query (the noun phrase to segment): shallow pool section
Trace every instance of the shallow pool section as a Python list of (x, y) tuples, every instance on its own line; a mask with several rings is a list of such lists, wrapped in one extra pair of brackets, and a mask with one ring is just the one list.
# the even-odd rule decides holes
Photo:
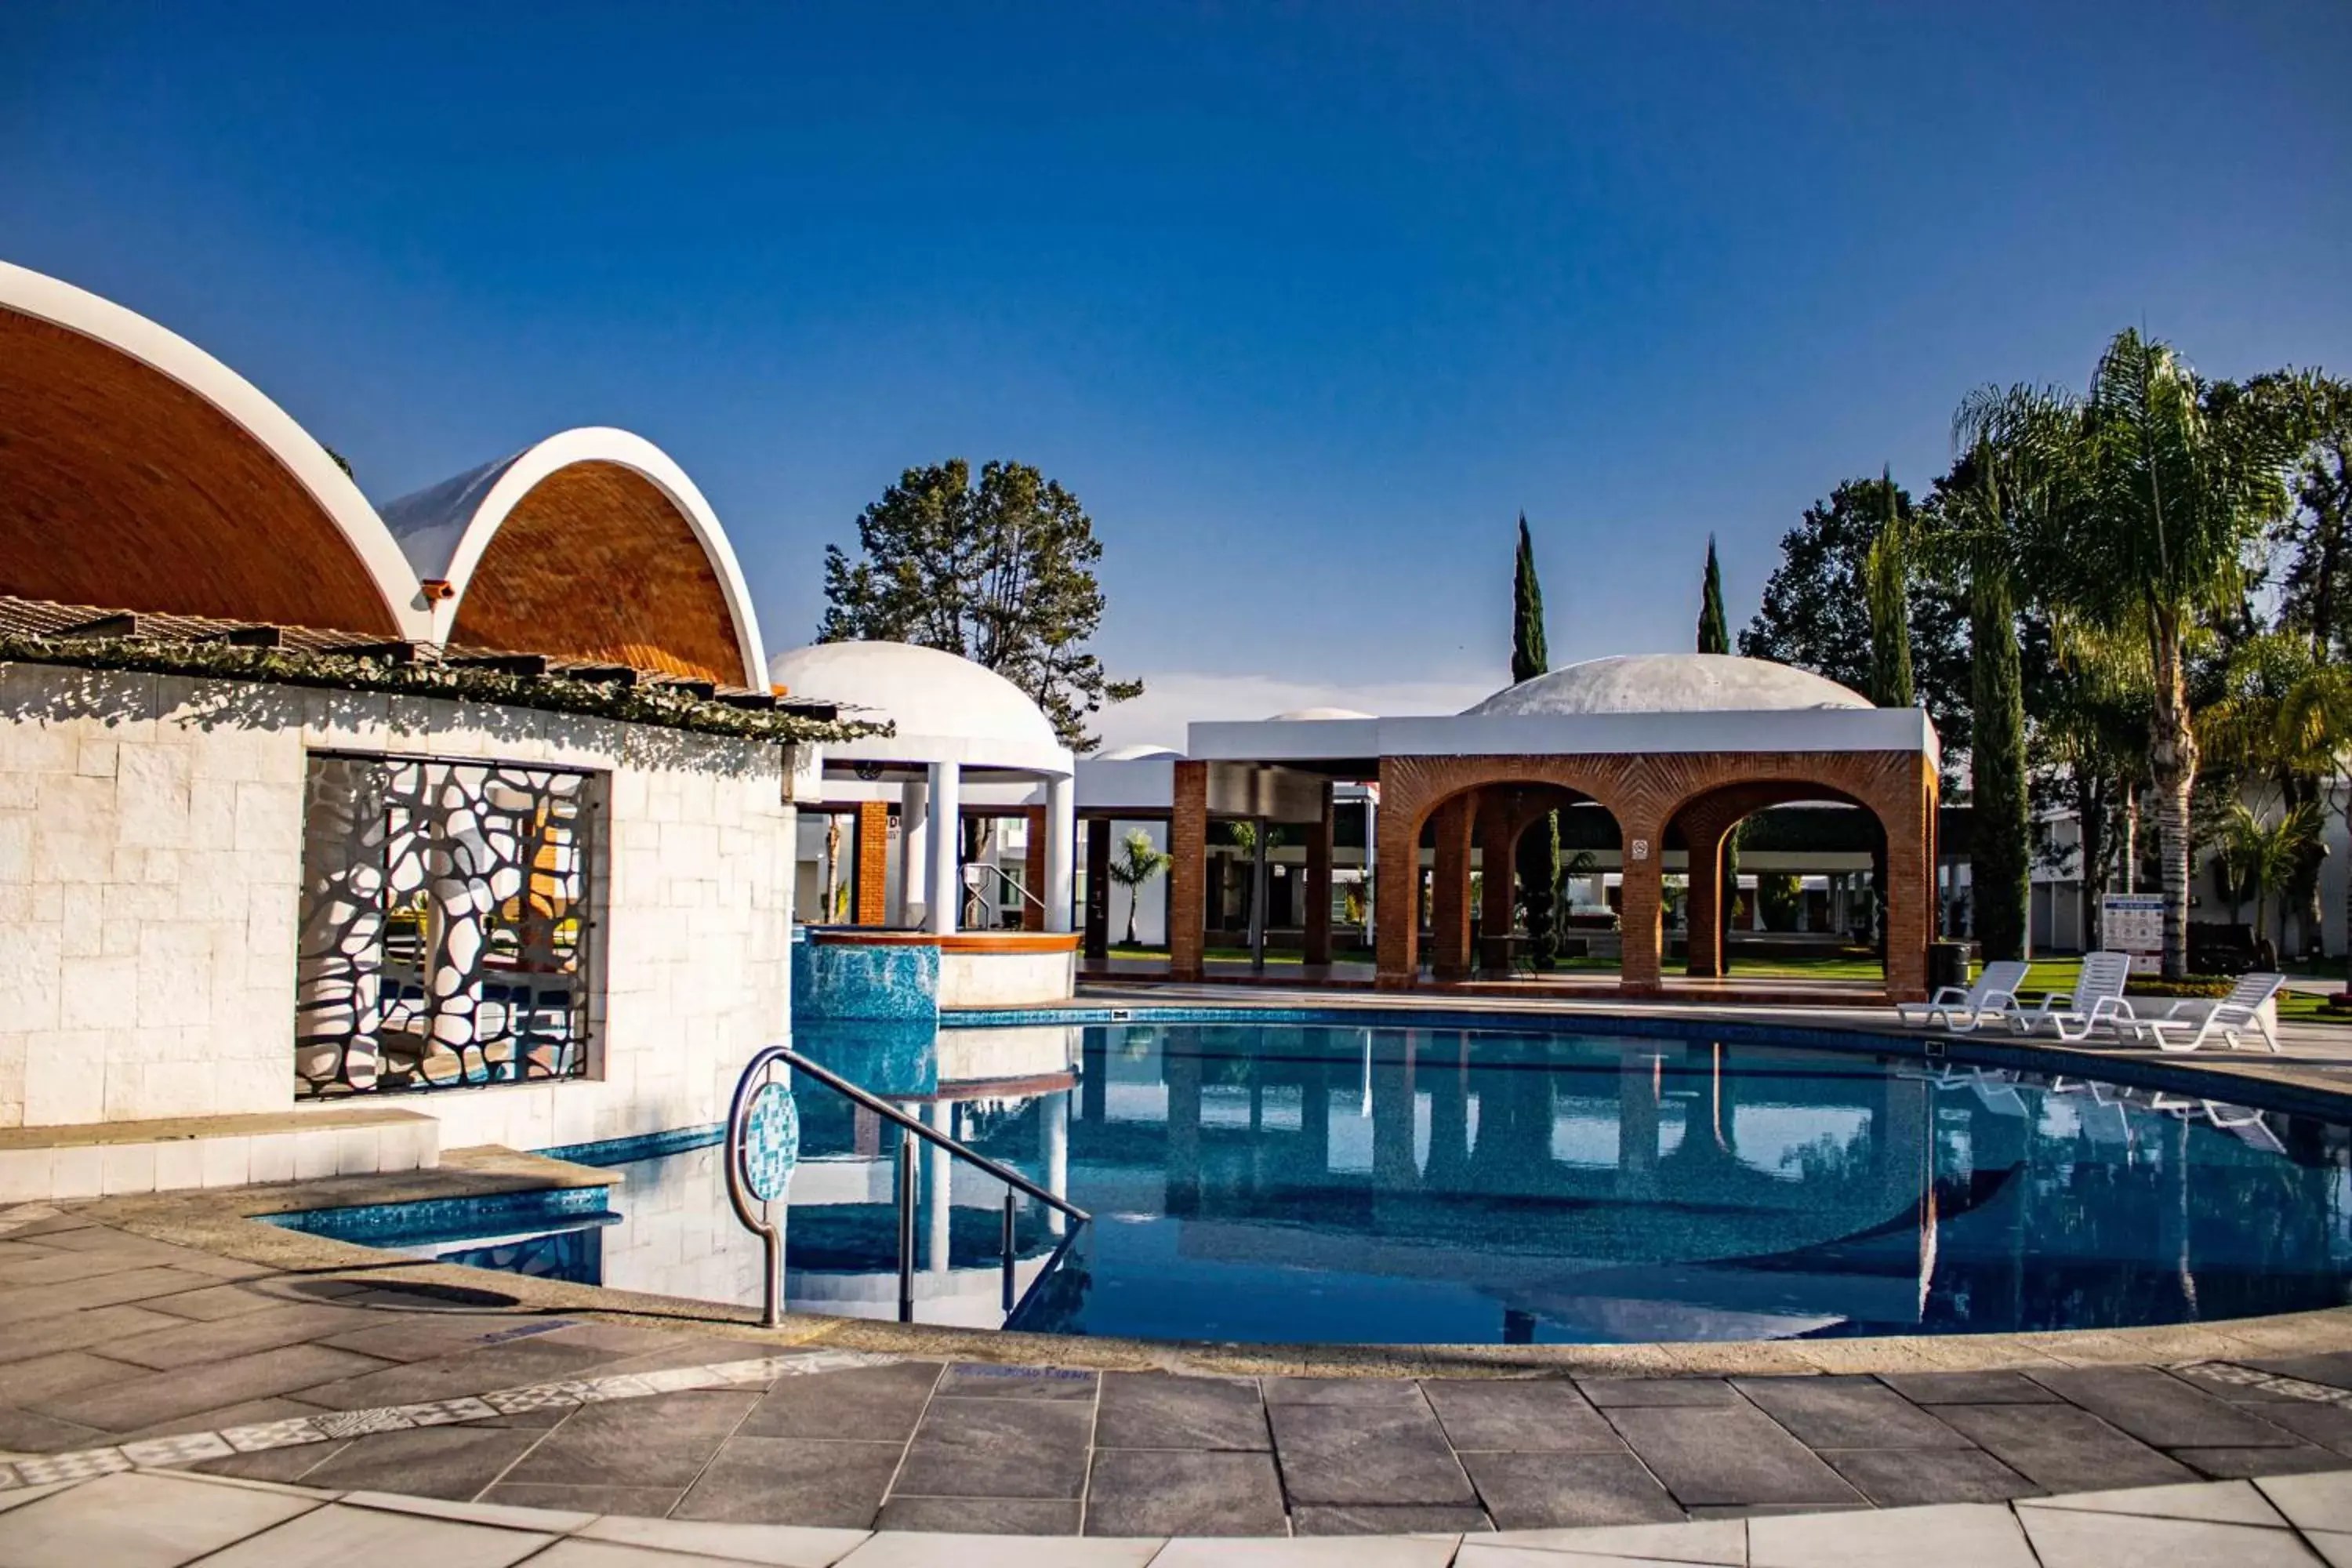
[[(1300, 1025), (1129, 1025), (834, 1037), (803, 1047), (839, 1072), (1093, 1212), (1073, 1233), (1031, 1205), (1018, 1211), (1013, 1327), (1038, 1331), (1259, 1342), (1608, 1342), (2100, 1328), (2222, 1319), (2337, 1305), (2352, 1298), (2352, 1214), (2344, 1127), (2171, 1093), (1849, 1052), (1607, 1035)], [(377, 1226), (377, 1243), (485, 1266), (747, 1305), (759, 1300), (759, 1247), (729, 1214), (715, 1144), (624, 1163), (597, 1211), (524, 1235), (509, 1212), (465, 1238)], [(803, 1144), (787, 1222), (787, 1294), (795, 1310), (896, 1315), (895, 1130), (812, 1084), (799, 1090)], [(916, 1226), (918, 1321), (1003, 1327), (999, 1184), (927, 1151)]]

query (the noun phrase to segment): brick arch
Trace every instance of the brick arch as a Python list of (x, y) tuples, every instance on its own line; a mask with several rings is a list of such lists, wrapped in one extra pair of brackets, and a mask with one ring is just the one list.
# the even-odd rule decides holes
[(682, 510), (644, 474), (616, 461), (572, 461), (539, 479), (499, 521), (468, 574), (452, 617), (448, 640), (460, 645), (542, 650), (616, 662), (730, 684), (746, 680), (740, 627), (719, 576)]
[(379, 519), (325, 448), (258, 390), (219, 361), (147, 319), (56, 279), (0, 262), (0, 593), (80, 605), (407, 637), (423, 628), (416, 583)]
[[(1931, 934), (1935, 766), (1921, 753), (1896, 752), (1692, 752), (1383, 757), (1378, 864), (1417, 867), (1423, 825), (1438, 819), (1439, 898), (1451, 900), (1447, 874), (1457, 867), (1465, 890), (1472, 813), (1463, 806), (1486, 787), (1550, 785), (1581, 794), (1612, 812), (1622, 839), (1621, 988), (1633, 994), (1660, 989), (1662, 858), (1667, 829), (1696, 806), (1689, 822), (1704, 827), (1710, 797), (1729, 810), (1744, 799), (1807, 798), (1825, 791), (1874, 811), (1887, 834), (1889, 869), (1887, 990), (1898, 998), (1924, 994), (1927, 943)], [(1378, 984), (1390, 989), (1413, 984), (1418, 970), (1417, 877), (1379, 879)], [(1445, 956), (1452, 959), (1453, 903), (1439, 904), (1447, 918)]]

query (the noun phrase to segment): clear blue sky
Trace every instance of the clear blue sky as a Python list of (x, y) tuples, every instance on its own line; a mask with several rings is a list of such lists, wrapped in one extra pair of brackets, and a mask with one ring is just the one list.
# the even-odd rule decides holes
[(1252, 708), (1275, 675), (1327, 697), (1366, 686), (1391, 704), (1501, 683), (1515, 513), (1532, 518), (1552, 614), (1553, 658), (1688, 647), (1706, 534), (1720, 534), (1734, 622), (1746, 623), (1783, 529), (1839, 479), (1891, 464), (1915, 488), (1944, 466), (1952, 405), (1984, 380), (2084, 379), (2107, 334), (2142, 321), (2214, 374), (2297, 362), (2352, 371), (2352, 8), (2343, 5), (191, 5), (9, 0), (0, 5), (0, 255), (127, 302), (219, 354), (348, 457), (380, 502), (575, 423), (626, 425), (670, 449), (709, 494), (743, 556), (772, 647), (804, 640), (819, 614), (818, 556), (904, 466), (955, 455), (1034, 461), (1078, 491), (1107, 542), (1105, 657), (1194, 706)]

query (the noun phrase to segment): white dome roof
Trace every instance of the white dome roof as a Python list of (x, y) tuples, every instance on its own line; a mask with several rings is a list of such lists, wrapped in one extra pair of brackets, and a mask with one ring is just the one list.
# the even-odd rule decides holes
[(850, 641), (812, 645), (781, 653), (770, 661), (769, 676), (794, 697), (841, 704), (847, 717), (888, 720), (897, 727), (895, 736), (827, 746), (827, 753), (915, 761), (957, 761), (1024, 767), (1026, 758), (1057, 754), (1066, 773), (1067, 756), (1048, 718), (1034, 700), (1008, 679), (960, 656), (898, 641)]
[(1288, 710), (1273, 715), (1267, 721), (1325, 721), (1370, 719), (1372, 715), (1356, 710), (1335, 707), (1322, 706)]
[(1873, 705), (1853, 690), (1818, 675), (1769, 660), (1695, 653), (1620, 656), (1579, 662), (1505, 689), (1465, 711), (1465, 716), (1554, 716), (1614, 713), (1868, 709)]
[(1132, 743), (1098, 753), (1090, 761), (1126, 762), (1181, 757), (1182, 753), (1171, 747), (1150, 743)]

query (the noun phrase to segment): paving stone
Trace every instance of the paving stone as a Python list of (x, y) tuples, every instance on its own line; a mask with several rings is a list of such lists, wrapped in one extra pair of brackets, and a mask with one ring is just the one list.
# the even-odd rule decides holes
[[(761, 1396), (754, 1392), (709, 1391), (600, 1404), (579, 1407), (501, 1479), (506, 1482), (568, 1486), (636, 1486), (682, 1489), (692, 1483), (722, 1442), (734, 1434)], [(857, 1433), (862, 1427), (845, 1423), (836, 1430)]]
[(353, 1309), (362, 1310), (365, 1324), (323, 1341), (334, 1348), (349, 1349), (391, 1361), (412, 1362), (434, 1360), (496, 1344), (549, 1338), (557, 1334), (572, 1321), (498, 1313), (421, 1312), (398, 1313), (381, 1310)]
[(188, 1467), (191, 1472), (284, 1484), (298, 1483), (305, 1474), (348, 1447), (346, 1441), (304, 1444), (248, 1453), (238, 1453), (198, 1462)]
[(2037, 1486), (2054, 1492), (2193, 1481), (2199, 1478), (2184, 1466), (2113, 1427), (2087, 1411), (2063, 1404), (1947, 1406), (1938, 1411), (1942, 1418)]
[(913, 1432), (942, 1369), (937, 1362), (910, 1362), (778, 1379), (756, 1405), (740, 1429), (744, 1436), (835, 1438), (849, 1435), (870, 1440), (905, 1441)]
[(2352, 1407), (2296, 1402), (2284, 1402), (2262, 1405), (2261, 1417), (2310, 1442), (2327, 1447), (2340, 1453), (2352, 1453)]
[(943, 1396), (1076, 1402), (1092, 1400), (1096, 1394), (1097, 1374), (1090, 1371), (975, 1363), (950, 1364), (939, 1384), (937, 1392)]
[(228, 1427), (262, 1424), (321, 1414), (317, 1408), (279, 1395), (174, 1417), (145, 1427), (113, 1435), (116, 1441), (134, 1441), (173, 1436), (194, 1432), (222, 1430)]
[(904, 1451), (900, 1444), (738, 1436), (726, 1442), (672, 1513), (677, 1519), (805, 1525), (856, 1529), (871, 1528)]
[(10, 1568), (172, 1568), (311, 1510), (320, 1502), (273, 1492), (222, 1486), (152, 1472), (115, 1474), (60, 1491), (6, 1513), (0, 1558)]
[(892, 1491), (921, 1496), (1077, 1499), (1083, 1495), (1093, 1416), (1092, 1404), (1038, 1401), (950, 1399), (934, 1397), (906, 1451), (905, 1464)]
[(210, 1276), (181, 1268), (147, 1267), (68, 1282), (12, 1289), (0, 1294), (0, 1322), (11, 1325), (109, 1306), (129, 1304), (151, 1298), (170, 1296), (219, 1283)]
[(1513, 1532), (1501, 1536), (1493, 1543), (1496, 1548), (1582, 1553), (1614, 1559), (1629, 1558), (1650, 1562), (1717, 1565), (1721, 1568), (1735, 1568), (1746, 1563), (1747, 1528), (1743, 1522), (1714, 1521)]
[(2340, 1389), (2352, 1390), (2352, 1352), (2337, 1352), (2299, 1356), (2273, 1357), (2241, 1361), (2237, 1363), (2278, 1375), (2325, 1384)]
[(301, 1344), (166, 1372), (151, 1372), (121, 1383), (34, 1403), (39, 1413), (118, 1433), (149, 1427), (199, 1412), (302, 1389), (338, 1379), (362, 1376), (382, 1368), (384, 1363), (364, 1356), (312, 1344)]
[(446, 1426), (387, 1432), (353, 1438), (339, 1452), (303, 1475), (303, 1485), (328, 1489), (382, 1488), (413, 1495), (462, 1501), (471, 1500), (498, 1479), (541, 1438), (539, 1433), (459, 1426)]
[(657, 1518), (667, 1515), (684, 1496), (684, 1486), (556, 1485), (504, 1481), (492, 1485), (479, 1496), (480, 1502), (519, 1508), (567, 1510), (593, 1515), (608, 1514)]
[(555, 1539), (552, 1535), (338, 1505), (320, 1508), (205, 1559), (206, 1568), (282, 1568), (290, 1563), (430, 1563), (433, 1568), (506, 1568), (540, 1551)]
[(2172, 1457), (2205, 1475), (2218, 1479), (2328, 1471), (2345, 1468), (2346, 1457), (2333, 1450), (2310, 1444), (2289, 1447), (2181, 1447), (2169, 1450)]
[(577, 1537), (787, 1568), (825, 1568), (865, 1541), (866, 1532), (860, 1531), (616, 1517), (592, 1521), (578, 1531)]
[(332, 1382), (321, 1379), (303, 1390), (305, 1399), (331, 1409), (352, 1410), (438, 1400), (585, 1375), (610, 1359), (604, 1352), (522, 1339), (425, 1361), (385, 1366), (379, 1363), (374, 1370)]
[(1811, 1376), (1805, 1377), (1740, 1379), (1735, 1383), (1740, 1392), (1804, 1443), (1815, 1448), (1963, 1448), (1972, 1446), (1952, 1428), (1869, 1377)]
[(1668, 1407), (1692, 1405), (1736, 1405), (1742, 1402), (1728, 1380), (1718, 1378), (1578, 1378), (1577, 1385), (1592, 1405), (1601, 1407)]
[(883, 1504), (876, 1525), (877, 1530), (1000, 1535), (1074, 1536), (1080, 1532), (1082, 1505), (1076, 1500), (1025, 1499), (950, 1499), (893, 1496)]
[(1291, 1528), (1296, 1536), (1345, 1536), (1419, 1534), (1452, 1534), (1491, 1531), (1494, 1527), (1483, 1510), (1474, 1506), (1412, 1505), (1390, 1507), (1372, 1505), (1298, 1505), (1291, 1510)]
[(1269, 1377), (1261, 1380), (1264, 1400), (1268, 1405), (1418, 1405), (1424, 1404), (1418, 1385), (1411, 1379), (1374, 1377), (1349, 1378)]
[(1454, 1448), (1526, 1452), (1622, 1452), (1624, 1445), (1603, 1417), (1567, 1381), (1430, 1380), (1422, 1386)]
[(151, 1331), (180, 1326), (184, 1321), (141, 1306), (119, 1305), (73, 1311), (60, 1316), (11, 1323), (0, 1334), (0, 1401), (5, 1398), (5, 1379), (9, 1365), (43, 1355), (76, 1349), (102, 1350), (105, 1345)]
[(1969, 1448), (1952, 1450), (1821, 1450), (1821, 1457), (1873, 1503), (1885, 1509), (1945, 1503), (1990, 1503), (2034, 1495), (2042, 1489), (1988, 1453)]
[(1338, 1504), (1473, 1504), (1476, 1499), (1432, 1410), (1417, 1397), (1412, 1405), (1275, 1404), (1268, 1406), (1285, 1486), (1294, 1502)]
[(2347, 1533), (2314, 1531), (2305, 1532), (2305, 1542), (2323, 1559), (2329, 1568), (2352, 1568), (2352, 1533)]
[(20, 1453), (60, 1452), (104, 1445), (110, 1439), (100, 1430), (8, 1406), (0, 1406), (0, 1450)]
[(1111, 1538), (1022, 1539), (978, 1534), (921, 1533), (908, 1531), (877, 1534), (841, 1561), (841, 1568), (1144, 1568), (1167, 1544), (1159, 1539), (1122, 1540)]
[(149, 1260), (113, 1253), (96, 1253), (54, 1250), (0, 1258), (0, 1291), (78, 1280), (149, 1265)]
[(1097, 1449), (1087, 1490), (1084, 1528), (1090, 1536), (1202, 1535), (1242, 1536), (1282, 1535), (1286, 1526), (1282, 1487), (1270, 1454), (1259, 1452)]
[(2339, 1471), (2332, 1474), (2257, 1479), (2252, 1484), (2270, 1504), (2299, 1529), (2352, 1532), (2352, 1471)]
[(0, 1399), (13, 1405), (29, 1405), (100, 1384), (121, 1382), (144, 1375), (141, 1368), (81, 1351), (65, 1351), (0, 1365)]
[(481, 1502), (421, 1498), (377, 1490), (362, 1489), (345, 1493), (341, 1500), (349, 1505), (511, 1529), (570, 1531), (591, 1523), (593, 1516), (575, 1511), (521, 1508)]
[(1272, 1447), (1270, 1432), (1255, 1383), (1246, 1380), (1112, 1372), (1102, 1374), (1095, 1440), (1102, 1447), (1191, 1449), (1265, 1450)]
[(1915, 1405), (1928, 1405), (1949, 1404), (2057, 1404), (2059, 1397), (2021, 1373), (2003, 1371), (1878, 1373), (1878, 1380)]
[(249, 1312), (289, 1304), (288, 1298), (271, 1294), (246, 1284), (217, 1284), (172, 1296), (151, 1298), (142, 1304), (144, 1309), (188, 1321), (214, 1321)]
[[(1176, 1539), (1150, 1561), (1153, 1568), (1445, 1568), (1455, 1553), (1453, 1539), (1404, 1537), (1381, 1539), (1249, 1540)], [(1532, 1568), (1554, 1568), (1549, 1564), (1537, 1564)]]
[(2028, 1500), (2023, 1506), (2241, 1524), (2283, 1527), (2287, 1521), (2255, 1486), (2242, 1480), (2087, 1491)]
[(1884, 1568), (1923, 1561), (1976, 1568), (2037, 1568), (2036, 1559), (2016, 1518), (2004, 1506), (1960, 1504), (1881, 1511), (1870, 1510), (1809, 1517), (1761, 1517), (1748, 1524), (1749, 1568)]
[(1496, 1529), (1503, 1531), (1671, 1521), (1681, 1520), (1684, 1512), (1640, 1459), (1622, 1450), (1614, 1453), (1538, 1453), (1465, 1452), (1459, 1456)]
[(320, 1340), (370, 1320), (374, 1314), (323, 1304), (283, 1304), (212, 1321), (194, 1322), (106, 1344), (102, 1349), (109, 1357), (156, 1370), (173, 1370)]
[(1857, 1493), (1818, 1457), (1760, 1412), (1744, 1404), (1730, 1407), (1622, 1407), (1608, 1411), (1612, 1425), (1682, 1505), (1831, 1504), (1859, 1501)]
[(2246, 1408), (2212, 1396), (2179, 1379), (2155, 1368), (2125, 1366), (2065, 1369), (2035, 1373), (2035, 1379), (2074, 1405), (2091, 1411), (2119, 1429), (2157, 1447), (2291, 1446), (2297, 1441), (2292, 1434), (2260, 1418)]
[(2043, 1568), (2112, 1568), (2118, 1563), (2162, 1564), (2164, 1568), (2310, 1568), (2315, 1559), (2291, 1531), (2251, 1526), (2147, 1518), (2042, 1508), (2021, 1509), (2018, 1514)]

